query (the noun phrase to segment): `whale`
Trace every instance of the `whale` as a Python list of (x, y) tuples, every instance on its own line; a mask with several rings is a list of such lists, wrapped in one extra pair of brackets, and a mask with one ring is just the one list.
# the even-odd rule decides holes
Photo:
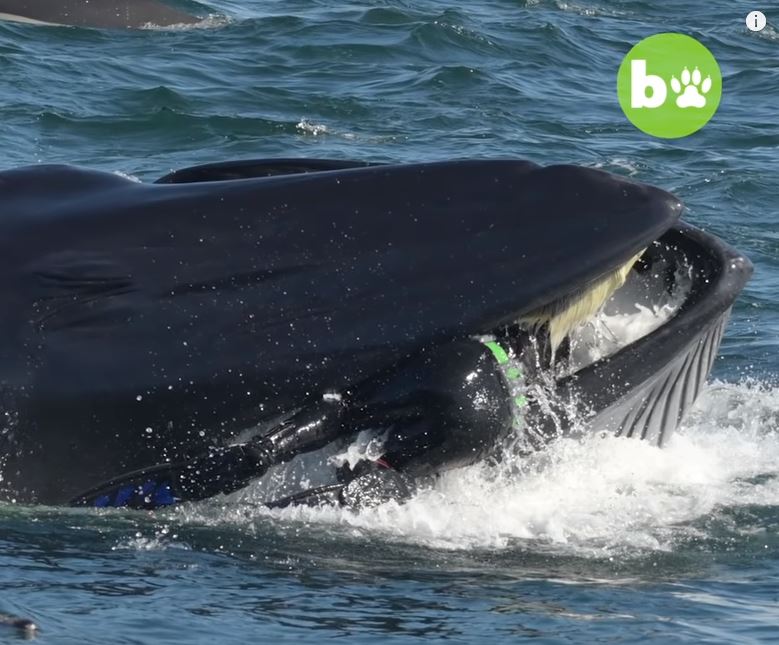
[(200, 19), (157, 0), (0, 0), (0, 19), (42, 25), (59, 25), (96, 28), (140, 28), (148, 26), (168, 27), (174, 25), (196, 24)]
[(712, 364), (730, 306), (751, 272), (749, 261), (726, 245), (679, 221), (682, 202), (661, 189), (595, 169), (568, 165), (541, 166), (525, 160), (464, 160), (408, 164), (374, 164), (351, 161), (282, 159), (226, 162), (174, 171), (149, 184), (113, 173), (62, 165), (41, 165), (0, 171), (0, 365), (0, 496), (22, 502), (60, 504), (118, 474), (191, 457), (331, 394), (347, 392), (423, 351), (496, 329), (584, 287), (663, 239), (663, 255), (685, 253), (699, 286), (673, 322), (607, 361), (595, 362), (575, 378), (561, 379), (561, 389), (584, 382), (617, 433), (646, 433), (654, 418), (645, 408), (646, 395), (675, 404), (674, 412), (653, 404), (664, 423), (674, 425), (693, 400)]

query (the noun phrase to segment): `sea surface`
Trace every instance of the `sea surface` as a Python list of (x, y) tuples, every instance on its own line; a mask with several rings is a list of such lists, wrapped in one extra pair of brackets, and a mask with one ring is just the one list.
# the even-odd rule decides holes
[[(0, 23), (0, 169), (57, 161), (120, 172), (147, 182), (177, 167), (229, 159), (301, 156), (400, 162), (468, 157), (514, 157), (589, 165), (650, 182), (675, 192), (687, 203), (686, 219), (730, 241), (754, 260), (755, 276), (736, 305), (710, 384), (676, 438), (662, 451), (636, 441), (597, 437), (558, 442), (518, 479), (489, 479), (477, 468), (454, 474), (404, 507), (389, 505), (359, 515), (338, 511), (263, 511), (251, 490), (232, 498), (154, 513), (0, 506), (0, 611), (28, 617), (40, 625), (39, 642), (53, 644), (323, 642), (483, 642), (738, 643), (779, 642), (779, 180), (779, 32), (779, 8), (734, 0), (477, 0), (462, 4), (433, 1), (216, 0), (179, 5), (207, 18), (197, 29), (110, 31)], [(684, 32), (701, 40), (719, 60), (725, 84), (719, 112), (702, 131), (679, 141), (656, 140), (634, 129), (621, 113), (615, 93), (616, 70), (627, 51), (644, 36), (666, 31)], [(770, 26), (758, 34), (747, 31), (743, 19), (753, 8), (767, 12)], [(0, 643), (21, 637), (14, 630), (0, 627)]]

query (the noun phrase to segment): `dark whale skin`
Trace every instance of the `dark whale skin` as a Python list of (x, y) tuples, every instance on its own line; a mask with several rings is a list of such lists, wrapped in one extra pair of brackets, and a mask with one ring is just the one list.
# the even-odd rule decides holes
[(0, 0), (0, 14), (5, 14), (11, 18), (31, 20), (48, 24), (100, 28), (139, 28), (147, 25), (164, 26), (197, 23), (199, 19), (156, 0)]
[(0, 172), (0, 295), (5, 309), (0, 321), (0, 400), (7, 419), (1, 438), (5, 498), (56, 504), (119, 473), (197, 453), (249, 426), (295, 408), (330, 391), (342, 391), (386, 371), (402, 358), (429, 347), (488, 330), (583, 285), (629, 258), (677, 222), (682, 204), (667, 192), (596, 170), (572, 166), (540, 167), (524, 160), (467, 161), (359, 167), (289, 175), (191, 183), (143, 184), (112, 174), (64, 166), (37, 166)]

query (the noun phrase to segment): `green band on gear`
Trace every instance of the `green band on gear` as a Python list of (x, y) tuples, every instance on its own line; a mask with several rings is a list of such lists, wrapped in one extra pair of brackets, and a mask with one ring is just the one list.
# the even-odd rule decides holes
[[(527, 399), (524, 395), (516, 393), (517, 388), (525, 385), (519, 381), (523, 376), (522, 370), (514, 365), (511, 365), (509, 355), (505, 349), (496, 341), (481, 340), (481, 342), (488, 348), (489, 348), (501, 369), (505, 378), (514, 383), (507, 383), (511, 392), (513, 389), (513, 403), (516, 408), (524, 408), (528, 403)], [(519, 431), (523, 429), (524, 425), (519, 417), (515, 413), (512, 425), (514, 429)]]
[(488, 341), (483, 343), (490, 349), (498, 364), (502, 365), (508, 363), (509, 357), (507, 353), (499, 343), (495, 341)]
[(516, 367), (511, 367), (506, 370), (506, 376), (510, 379), (514, 380), (522, 377), (522, 373), (520, 369)]

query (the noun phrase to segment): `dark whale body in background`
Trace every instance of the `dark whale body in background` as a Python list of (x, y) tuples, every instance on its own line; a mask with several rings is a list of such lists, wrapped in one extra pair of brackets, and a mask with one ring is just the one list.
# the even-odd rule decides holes
[(194, 24), (200, 19), (156, 0), (0, 0), (0, 18), (47, 24), (100, 28), (139, 28), (147, 25), (168, 26), (179, 24)]
[[(5, 311), (0, 319), (0, 405), (7, 416), (0, 439), (4, 497), (57, 504), (115, 474), (197, 453), (247, 427), (391, 369), (399, 359), (467, 335), (484, 332), (573, 290), (630, 258), (674, 224), (682, 205), (670, 194), (596, 170), (570, 166), (541, 167), (525, 161), (462, 161), (398, 166), (340, 167), (331, 161), (308, 174), (277, 161), (251, 173), (277, 176), (211, 181), (208, 170), (194, 183), (141, 184), (116, 175), (64, 166), (38, 166), (0, 172), (0, 296)], [(167, 177), (168, 182), (188, 182), (186, 173)]]

